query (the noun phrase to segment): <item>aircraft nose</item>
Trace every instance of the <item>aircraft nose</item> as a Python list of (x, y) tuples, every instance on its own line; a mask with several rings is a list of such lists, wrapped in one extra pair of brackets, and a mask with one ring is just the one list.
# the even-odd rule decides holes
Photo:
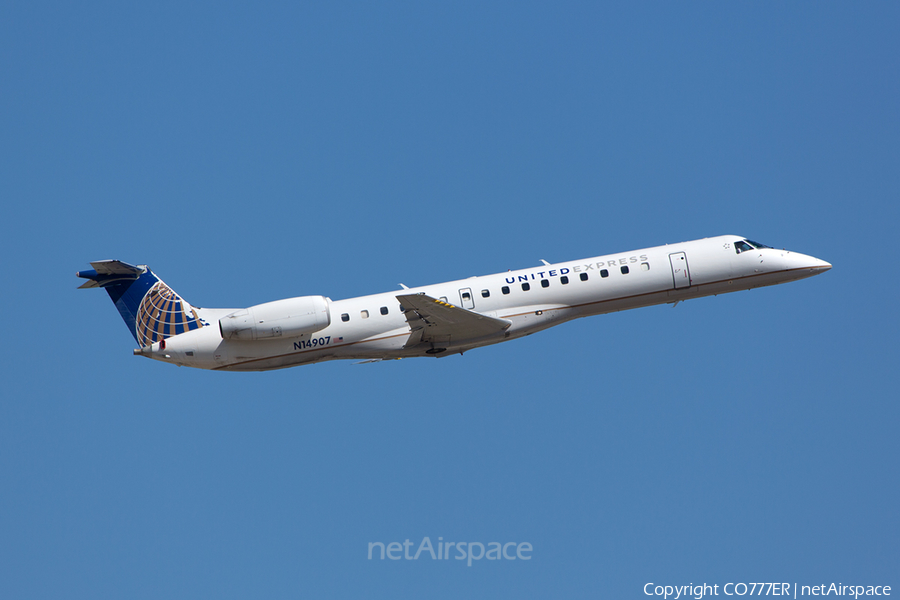
[(820, 259), (813, 259), (818, 263), (813, 267), (821, 271), (819, 272), (824, 272), (829, 270), (832, 268), (832, 264)]
[(832, 268), (831, 264), (823, 260), (811, 256), (794, 253), (792, 259), (793, 257), (796, 267), (794, 268), (808, 269), (813, 274), (818, 274), (826, 272)]

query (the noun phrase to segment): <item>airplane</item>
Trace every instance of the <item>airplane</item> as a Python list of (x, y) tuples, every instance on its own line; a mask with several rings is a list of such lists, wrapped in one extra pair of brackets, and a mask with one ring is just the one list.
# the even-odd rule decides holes
[(727, 235), (554, 264), (542, 260), (541, 266), (412, 288), (401, 285), (403, 293), (389, 292), (334, 301), (325, 296), (313, 295), (277, 300), (240, 309), (199, 308), (188, 303), (144, 265), (136, 266), (115, 259), (91, 262), (92, 269), (75, 273), (87, 281), (80, 288), (105, 288), (139, 346), (133, 354), (181, 366), (224, 371), (265, 371), (337, 359), (353, 359), (370, 362), (411, 357), (443, 357), (525, 336), (577, 318), (745, 290), (807, 278), (828, 271), (832, 265), (815, 257), (770, 247), (740, 236)]

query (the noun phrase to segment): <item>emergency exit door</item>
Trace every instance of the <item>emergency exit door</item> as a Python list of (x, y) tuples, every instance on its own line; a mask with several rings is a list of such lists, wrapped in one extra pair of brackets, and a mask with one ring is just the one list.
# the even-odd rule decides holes
[(685, 288), (691, 286), (690, 274), (685, 252), (678, 252), (669, 255), (675, 289)]
[(462, 307), (468, 309), (474, 309), (474, 299), (470, 288), (464, 288), (459, 290), (461, 303)]

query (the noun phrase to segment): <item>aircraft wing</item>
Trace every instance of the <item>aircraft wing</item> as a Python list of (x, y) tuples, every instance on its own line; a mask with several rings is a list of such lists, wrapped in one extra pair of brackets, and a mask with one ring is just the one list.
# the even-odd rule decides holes
[(397, 295), (412, 333), (404, 347), (408, 348), (423, 344), (433, 344), (437, 346), (447, 347), (456, 342), (484, 337), (505, 331), (512, 324), (506, 320), (494, 318), (461, 308), (423, 294)]

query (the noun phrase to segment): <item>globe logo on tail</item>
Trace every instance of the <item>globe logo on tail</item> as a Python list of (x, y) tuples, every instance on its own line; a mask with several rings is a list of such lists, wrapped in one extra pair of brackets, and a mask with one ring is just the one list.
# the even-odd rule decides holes
[(136, 322), (136, 331), (139, 344), (143, 347), (184, 332), (196, 329), (203, 325), (195, 309), (191, 306), (162, 281), (158, 281), (148, 291), (143, 298), (138, 308)]

